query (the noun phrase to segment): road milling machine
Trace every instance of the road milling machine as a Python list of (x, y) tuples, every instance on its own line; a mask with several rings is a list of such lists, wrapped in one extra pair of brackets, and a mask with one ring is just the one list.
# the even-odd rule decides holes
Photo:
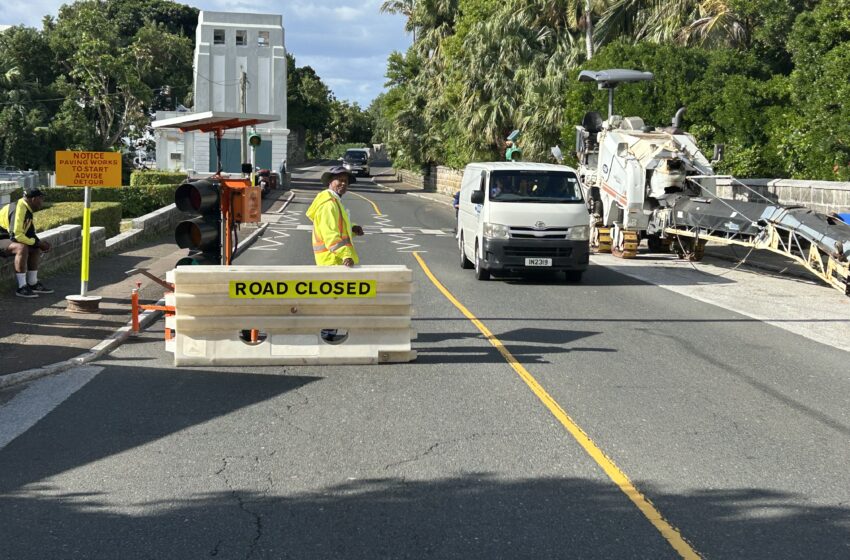
[[(650, 127), (639, 117), (622, 117), (614, 113), (614, 90), (621, 84), (653, 80), (653, 73), (631, 70), (581, 71), (579, 81), (597, 83), (598, 88), (608, 90), (608, 117), (604, 121), (596, 111), (586, 113), (580, 126), (576, 126), (576, 151), (579, 174), (590, 214), (591, 251), (599, 253), (608, 252), (620, 258), (635, 258), (641, 240), (645, 238), (650, 252), (676, 252), (681, 259), (701, 260), (707, 241), (769, 250), (793, 259), (836, 288), (850, 296), (850, 272), (847, 267), (850, 256), (850, 226), (835, 217), (824, 215), (804, 207), (790, 207), (777, 204), (732, 177), (715, 175), (713, 165), (722, 158), (723, 146), (716, 146), (710, 162), (700, 150), (693, 136), (680, 129), (685, 107), (677, 111), (669, 127)], [(750, 194), (747, 201), (723, 199), (717, 196), (717, 180), (722, 178)]]

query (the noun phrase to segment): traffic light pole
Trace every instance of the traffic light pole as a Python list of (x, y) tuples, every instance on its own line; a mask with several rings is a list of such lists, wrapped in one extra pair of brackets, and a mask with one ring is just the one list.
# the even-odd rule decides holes
[[(234, 129), (279, 120), (278, 115), (247, 115), (244, 111), (240, 113), (218, 113), (214, 111), (183, 116), (155, 122), (153, 128), (177, 128), (184, 132), (198, 131), (213, 134), (217, 162), (214, 175), (204, 179), (189, 179), (178, 187), (175, 193), (175, 203), (178, 209), (184, 212), (195, 212), (201, 215), (180, 222), (174, 232), (177, 245), (190, 251), (189, 255), (179, 260), (176, 266), (207, 264), (230, 265), (235, 257), (234, 237), (236, 224), (260, 222), (262, 213), (261, 188), (255, 185), (256, 178), (229, 179), (223, 172), (222, 151), (222, 140), (226, 130)], [(255, 148), (261, 143), (260, 135), (255, 132), (251, 136), (250, 143), (253, 148), (250, 158), (254, 166), (256, 162)], [(247, 157), (242, 160), (246, 164)]]

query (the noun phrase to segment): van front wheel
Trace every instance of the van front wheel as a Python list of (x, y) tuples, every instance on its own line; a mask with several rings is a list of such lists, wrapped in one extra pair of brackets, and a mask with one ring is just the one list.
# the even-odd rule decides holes
[(458, 248), (459, 246), (460, 266), (463, 269), (469, 269), (473, 268), (473, 263), (466, 257), (464, 249), (464, 243), (462, 233), (459, 238)]
[(489, 271), (483, 267), (482, 259), (478, 242), (476, 240), (475, 249), (475, 274), (477, 279), (481, 281), (485, 281), (489, 280), (491, 276)]

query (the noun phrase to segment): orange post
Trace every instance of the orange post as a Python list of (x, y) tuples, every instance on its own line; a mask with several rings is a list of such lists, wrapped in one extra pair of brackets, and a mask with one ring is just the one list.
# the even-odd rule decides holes
[(257, 343), (258, 341), (258, 330), (256, 329), (251, 329), (250, 333), (251, 343)]

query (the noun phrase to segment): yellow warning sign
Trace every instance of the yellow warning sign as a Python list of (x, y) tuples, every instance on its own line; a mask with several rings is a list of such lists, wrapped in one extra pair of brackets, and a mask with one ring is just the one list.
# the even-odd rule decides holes
[(117, 152), (95, 152), (57, 151), (55, 156), (56, 160), (56, 184), (61, 186), (94, 187), (122, 187), (121, 166), (121, 154)]
[(300, 280), (298, 281), (229, 281), (229, 298), (247, 298), (251, 299), (264, 298), (279, 298), (283, 299), (296, 298), (376, 298), (376, 280), (338, 280), (324, 281)]

